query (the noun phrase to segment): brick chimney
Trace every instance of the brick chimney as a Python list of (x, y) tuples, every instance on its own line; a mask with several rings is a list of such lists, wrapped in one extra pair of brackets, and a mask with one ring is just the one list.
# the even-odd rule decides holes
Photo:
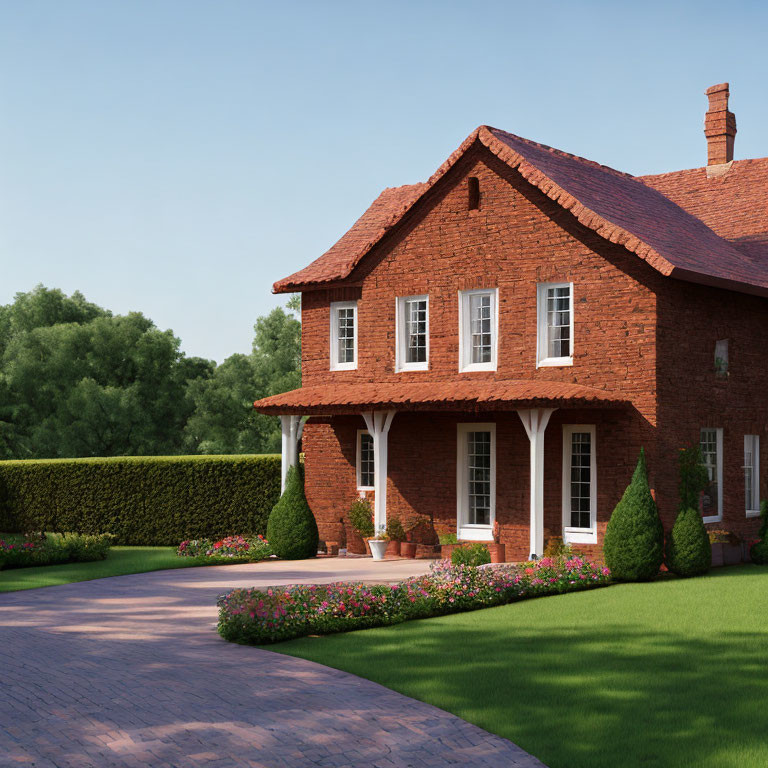
[(705, 92), (709, 100), (709, 107), (705, 117), (704, 132), (707, 140), (708, 158), (708, 166), (719, 165), (733, 161), (734, 140), (737, 129), (735, 115), (728, 110), (729, 88), (729, 83), (722, 83), (708, 88)]

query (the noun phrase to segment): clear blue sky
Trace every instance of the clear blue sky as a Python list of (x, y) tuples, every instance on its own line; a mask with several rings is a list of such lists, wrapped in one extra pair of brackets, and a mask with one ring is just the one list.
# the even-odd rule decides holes
[(706, 86), (728, 80), (738, 124), (736, 158), (768, 156), (768, 4), (757, 2), (417, 2), (268, 2), (224, 0), (0, 0), (0, 304), (40, 282), (70, 292), (79, 289), (91, 300), (120, 313), (137, 309), (180, 336), (186, 353), (218, 359), (250, 349), (253, 321), (285, 299), (271, 295), (271, 284), (322, 254), (354, 221), (382, 188), (426, 179), (478, 124), (487, 123), (636, 174), (705, 165), (703, 122)]

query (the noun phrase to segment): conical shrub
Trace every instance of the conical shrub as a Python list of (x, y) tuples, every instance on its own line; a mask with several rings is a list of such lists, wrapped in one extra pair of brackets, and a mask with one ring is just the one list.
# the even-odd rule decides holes
[(285, 559), (302, 559), (316, 556), (318, 544), (318, 531), (316, 522), (308, 504), (304, 491), (302, 477), (295, 465), (288, 470), (284, 492), (270, 513), (267, 526), (267, 539), (272, 550), (278, 557)]
[(604, 539), (604, 557), (614, 579), (626, 581), (646, 581), (656, 576), (663, 561), (664, 549), (664, 533), (656, 505), (649, 489), (644, 451), (642, 450), (631, 481), (622, 498), (614, 510), (607, 527)]
[(669, 570), (677, 575), (685, 577), (701, 575), (707, 572), (711, 565), (711, 544), (700, 513), (694, 508), (680, 510), (666, 544), (666, 563)]

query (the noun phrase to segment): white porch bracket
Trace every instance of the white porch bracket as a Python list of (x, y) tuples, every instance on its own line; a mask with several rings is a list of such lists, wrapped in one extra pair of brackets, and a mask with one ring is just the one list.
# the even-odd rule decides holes
[(303, 433), (304, 419), (301, 415), (280, 415), (282, 430), (282, 451), (281, 474), (281, 494), (285, 489), (285, 484), (287, 475), (289, 468), (296, 465), (298, 461), (298, 445)]
[(517, 411), (529, 438), (530, 448), (530, 551), (531, 557), (541, 557), (544, 549), (544, 434), (550, 418), (556, 408), (541, 408)]
[(362, 413), (367, 429), (373, 440), (374, 456), (374, 525), (376, 532), (386, 527), (386, 521), (387, 517), (386, 510), (388, 451), (388, 433), (396, 411), (390, 410), (388, 411), (370, 411)]

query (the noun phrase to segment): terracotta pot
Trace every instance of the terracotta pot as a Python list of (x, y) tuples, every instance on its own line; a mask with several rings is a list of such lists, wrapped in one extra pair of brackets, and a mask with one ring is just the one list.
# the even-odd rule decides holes
[(455, 544), (449, 544), (447, 545), (441, 545), (440, 551), (440, 555), (442, 559), (446, 559), (450, 560), (452, 555), (453, 551), (461, 545)]
[(400, 549), (401, 556), (406, 558), (413, 559), (415, 558), (417, 545), (415, 542), (402, 542)]
[(506, 561), (505, 545), (502, 543), (489, 543), (488, 547), (491, 559), (491, 563), (502, 563)]
[(723, 544), (723, 553), (724, 563), (727, 565), (734, 565), (742, 562), (741, 544)]
[(718, 567), (724, 565), (724, 556), (723, 549), (724, 545), (721, 543), (712, 543), (711, 547), (712, 551), (712, 567)]
[(365, 542), (363, 539), (351, 525), (352, 524), (346, 523), (346, 535), (347, 549), (350, 554), (367, 554), (369, 551)]
[(401, 542), (393, 540), (390, 540), (386, 551), (386, 555), (391, 556), (400, 556), (401, 548)]

